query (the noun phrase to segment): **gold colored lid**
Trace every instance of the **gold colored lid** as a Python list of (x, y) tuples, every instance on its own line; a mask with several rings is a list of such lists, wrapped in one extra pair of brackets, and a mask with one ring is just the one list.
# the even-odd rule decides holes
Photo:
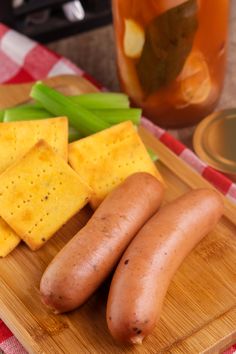
[(236, 178), (236, 109), (227, 109), (229, 110), (224, 110), (214, 113), (203, 120), (197, 127), (194, 134), (193, 141), (194, 150), (201, 159), (211, 166), (220, 171), (227, 174), (234, 179)]

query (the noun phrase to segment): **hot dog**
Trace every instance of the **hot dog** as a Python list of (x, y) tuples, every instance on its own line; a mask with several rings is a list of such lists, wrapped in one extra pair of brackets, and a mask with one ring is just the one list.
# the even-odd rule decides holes
[(164, 207), (148, 221), (133, 240), (123, 255), (114, 274), (109, 292), (107, 308), (107, 323), (111, 334), (117, 341), (129, 343), (140, 343), (153, 329), (160, 316), (163, 301), (172, 277), (184, 259), (200, 240), (213, 229), (223, 213), (223, 202), (216, 191), (205, 189), (198, 189), (190, 192)]
[(41, 297), (44, 303), (57, 313), (60, 313), (72, 310), (81, 305), (87, 300), (105, 279), (109, 274), (118, 261), (128, 244), (143, 225), (157, 210), (161, 203), (163, 196), (163, 186), (156, 178), (147, 173), (140, 172), (130, 176), (113, 191), (103, 202), (95, 212), (90, 220), (58, 254), (47, 268), (41, 280), (40, 289)]

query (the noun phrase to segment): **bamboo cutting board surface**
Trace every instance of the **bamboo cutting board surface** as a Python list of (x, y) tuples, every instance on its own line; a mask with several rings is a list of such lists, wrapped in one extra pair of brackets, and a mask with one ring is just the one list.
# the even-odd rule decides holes
[[(31, 252), (26, 246), (22, 244), (4, 259), (0, 259), (0, 316), (27, 350), (31, 353), (59, 354), (64, 353), (68, 354), (91, 353), (97, 354), (140, 353), (169, 353), (173, 354), (218, 353), (236, 341), (236, 209), (230, 202), (225, 199), (225, 214), (213, 232), (206, 237), (186, 259), (174, 277), (169, 288), (164, 304), (161, 319), (154, 331), (144, 342), (142, 346), (131, 346), (117, 345), (110, 336), (106, 327), (105, 314), (106, 301), (109, 285), (109, 279), (87, 303), (77, 310), (66, 315), (53, 315), (41, 304), (39, 294), (39, 283), (43, 272), (48, 264), (56, 254), (68, 241), (86, 222), (91, 215), (89, 208), (85, 208), (61, 229), (43, 248), (36, 252)], [(157, 153), (160, 159), (157, 165), (167, 184), (165, 203), (193, 188), (204, 187), (214, 188), (192, 170), (161, 143), (152, 136), (148, 132), (141, 128), (140, 133), (145, 143)], [(0, 109), (21, 103), (27, 100), (31, 84), (0, 86)], [(95, 91), (94, 87), (84, 79), (70, 76), (63, 76), (45, 80), (48, 84), (58, 87), (72, 94)]]

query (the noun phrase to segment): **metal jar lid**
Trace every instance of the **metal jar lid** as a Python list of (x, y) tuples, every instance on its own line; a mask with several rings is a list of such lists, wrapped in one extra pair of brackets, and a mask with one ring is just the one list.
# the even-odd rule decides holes
[(229, 109), (213, 113), (202, 121), (197, 127), (194, 134), (193, 141), (194, 149), (198, 156), (210, 166), (228, 175), (232, 179), (236, 182), (236, 109)]

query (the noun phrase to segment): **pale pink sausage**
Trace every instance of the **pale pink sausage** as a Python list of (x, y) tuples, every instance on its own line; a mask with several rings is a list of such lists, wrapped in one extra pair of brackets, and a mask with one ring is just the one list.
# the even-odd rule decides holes
[(146, 223), (133, 240), (123, 255), (113, 277), (108, 297), (107, 312), (107, 323), (111, 334), (117, 341), (129, 343), (142, 343), (143, 338), (151, 332), (159, 319), (164, 298), (171, 280), (176, 271), (184, 259), (200, 240), (213, 229), (223, 213), (223, 202), (216, 191), (205, 189), (200, 189), (189, 192), (163, 208), (158, 212)]
[(125, 249), (132, 239), (147, 220), (156, 212), (160, 205), (163, 197), (163, 186), (157, 179), (149, 174), (140, 172), (129, 177), (112, 192), (100, 205), (84, 228), (79, 231), (74, 237), (58, 254), (47, 268), (41, 280), (40, 289), (42, 299), (44, 303), (58, 313), (64, 312), (72, 310), (81, 305), (87, 300), (106, 278), (117, 263)]

